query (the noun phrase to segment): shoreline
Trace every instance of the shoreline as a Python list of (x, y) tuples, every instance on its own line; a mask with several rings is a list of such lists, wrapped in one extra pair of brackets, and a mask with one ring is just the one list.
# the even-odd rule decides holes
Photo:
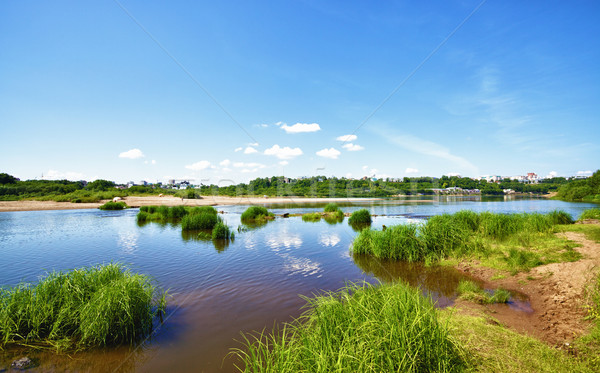
[[(365, 202), (386, 201), (382, 198), (334, 198), (300, 197), (237, 197), (215, 196), (205, 196), (201, 199), (184, 199), (171, 196), (129, 196), (122, 199), (129, 207), (136, 208), (149, 205), (158, 205), (173, 206), (180, 205), (191, 206), (246, 205), (283, 204), (293, 204), (343, 202)], [(18, 201), (0, 201), (0, 212), (33, 211), (58, 210), (85, 209), (95, 209), (110, 200), (105, 200), (95, 203), (80, 203), (26, 200)], [(395, 200), (396, 203), (432, 203), (432, 200)]]

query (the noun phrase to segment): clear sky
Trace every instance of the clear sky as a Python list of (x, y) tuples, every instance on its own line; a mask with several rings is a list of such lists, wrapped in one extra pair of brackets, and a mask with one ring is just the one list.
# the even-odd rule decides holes
[(122, 182), (146, 180), (152, 182), (176, 178), (194, 178), (197, 182), (223, 184), (274, 175), (360, 177), (438, 176), (457, 173), (464, 176), (537, 174), (569, 176), (600, 169), (600, 3), (596, 1), (438, 1), (110, 1), (29, 1), (3, 0), (0, 9), (0, 170), (23, 179), (44, 178), (92, 179), (101, 178)]

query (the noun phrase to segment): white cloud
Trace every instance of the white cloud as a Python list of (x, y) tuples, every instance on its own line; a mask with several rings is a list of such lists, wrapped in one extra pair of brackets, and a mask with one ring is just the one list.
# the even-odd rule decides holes
[(254, 148), (250, 146), (249, 146), (245, 148), (244, 153), (244, 154), (248, 154), (257, 153), (258, 151)]
[(342, 146), (342, 147), (349, 151), (357, 151), (364, 150), (364, 147), (361, 146), (356, 144), (351, 143), (347, 143)]
[(352, 134), (348, 135), (343, 135), (336, 138), (337, 141), (347, 142), (354, 141), (357, 139), (357, 136)]
[(185, 168), (195, 171), (198, 171), (203, 170), (209, 168), (211, 168), (211, 164), (209, 161), (203, 160), (201, 161), (200, 161), (190, 165), (186, 165)]
[(233, 170), (229, 169), (231, 168), (226, 167), (222, 168), (222, 171), (225, 172), (230, 172)]
[(369, 168), (367, 167), (369, 166), (365, 165), (363, 167), (362, 165), (362, 170), (365, 171)]
[(284, 125), (287, 123), (280, 121), (278, 122), (276, 122), (275, 125), (278, 126)]
[(75, 181), (84, 179), (84, 174), (82, 173), (69, 171), (63, 172), (56, 170), (49, 169), (48, 172), (43, 175), (43, 179), (52, 180), (60, 180), (65, 179)]
[(243, 150), (243, 148), (241, 147), (239, 147), (235, 149), (234, 152), (238, 152)]
[(146, 160), (145, 162), (144, 160), (144, 164), (150, 164), (154, 165), (156, 164), (156, 160), (152, 160), (150, 161)]
[(254, 147), (258, 147), (259, 145), (259, 143), (257, 142), (248, 144), (249, 146)]
[(558, 173), (555, 171), (550, 171), (548, 175), (547, 174), (546, 178), (552, 178), (557, 177)]
[(409, 168), (411, 167), (407, 168), (406, 167), (405, 173), (408, 174), (418, 173), (419, 171), (419, 170), (415, 168)]
[(232, 162), (228, 159), (226, 159), (222, 161), (218, 164), (221, 166), (226, 167), (230, 165), (231, 163)]
[(280, 127), (288, 133), (298, 133), (315, 132), (320, 130), (321, 129), (319, 125), (320, 124), (314, 123), (309, 124), (305, 123), (297, 123), (291, 126), (286, 125), (285, 123)]
[(375, 175), (378, 173), (378, 170), (374, 168), (370, 170), (370, 174)]
[(137, 159), (140, 158), (144, 157), (144, 155), (142, 151), (139, 149), (136, 148), (123, 152), (119, 154), (119, 158)]
[(328, 149), (326, 148), (316, 152), (317, 155), (323, 157), (333, 159), (337, 159), (341, 152), (334, 148), (330, 148)]
[(152, 159), (151, 164), (155, 165), (156, 164), (156, 160), (153, 160)]
[(289, 164), (289, 162), (284, 160), (285, 161), (280, 161), (279, 164), (280, 165), (284, 166)]
[(579, 171), (578, 170), (577, 175), (582, 176), (592, 175), (594, 173), (591, 171)]
[(276, 144), (270, 148), (265, 150), (264, 153), (266, 155), (271, 155), (275, 156), (280, 159), (291, 159), (298, 156), (303, 154), (302, 150), (296, 146), (296, 148), (284, 147), (283, 148)]

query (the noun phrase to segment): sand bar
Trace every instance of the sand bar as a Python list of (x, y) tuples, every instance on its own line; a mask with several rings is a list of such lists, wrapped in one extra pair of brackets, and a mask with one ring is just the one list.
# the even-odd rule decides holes
[[(238, 197), (216, 196), (205, 196), (201, 199), (183, 199), (171, 196), (158, 197), (158, 196), (130, 196), (123, 199), (131, 207), (137, 207), (151, 205), (163, 205), (170, 206), (181, 205), (194, 206), (217, 205), (237, 205), (266, 204), (291, 204), (324, 203), (334, 202), (341, 203), (348, 203), (384, 201), (384, 199), (378, 198), (318, 198), (296, 197)], [(106, 201), (98, 203), (79, 203), (44, 201), (34, 201), (26, 200), (24, 201), (0, 201), (0, 212), (17, 211), (55, 210), (78, 209), (90, 209), (97, 208)], [(431, 200), (394, 200), (394, 203), (431, 203)]]

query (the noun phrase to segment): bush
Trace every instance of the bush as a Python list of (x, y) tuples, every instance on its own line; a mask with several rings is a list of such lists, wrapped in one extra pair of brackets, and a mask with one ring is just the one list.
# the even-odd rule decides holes
[(212, 239), (233, 239), (234, 237), (234, 233), (230, 231), (230, 228), (222, 222), (220, 220), (214, 227), (212, 233)]
[(128, 207), (126, 203), (124, 202), (114, 202), (110, 201), (98, 207), (100, 208), (98, 209), (105, 210), (120, 210), (124, 209)]
[(215, 214), (209, 213), (198, 213), (194, 214), (189, 214), (184, 216), (181, 222), (182, 230), (189, 230), (212, 229), (220, 221), (219, 217)]
[(366, 209), (359, 209), (361, 210), (354, 211), (351, 215), (349, 219), (349, 224), (370, 224), (372, 221), (370, 212)]
[(132, 344), (150, 333), (154, 317), (163, 313), (165, 308), (164, 293), (162, 297), (148, 276), (132, 273), (118, 263), (100, 266), (76, 269), (67, 273), (54, 272), (41, 279), (37, 285), (22, 284), (9, 290), (0, 290), (0, 345), (11, 343), (45, 343), (63, 345), (66, 340), (78, 346), (99, 346), (125, 344)]
[(450, 337), (447, 326), (438, 320), (436, 311), (431, 301), (423, 297), (418, 290), (402, 283), (395, 283), (390, 285), (350, 285), (336, 293), (327, 293), (307, 300), (309, 308), (296, 322), (284, 326), (283, 330), (274, 330), (268, 336), (262, 333), (249, 338), (245, 336), (245, 348), (233, 350), (245, 365), (245, 371), (262, 372), (411, 372), (460, 371), (464, 366), (459, 347)]

